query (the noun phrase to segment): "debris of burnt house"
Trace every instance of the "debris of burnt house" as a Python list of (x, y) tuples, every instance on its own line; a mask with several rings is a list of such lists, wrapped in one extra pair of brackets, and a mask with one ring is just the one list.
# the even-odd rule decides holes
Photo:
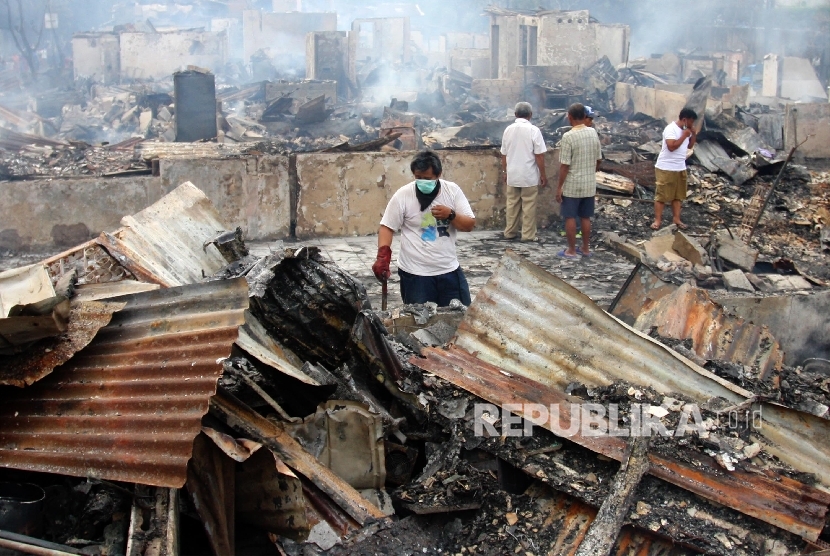
[[(693, 554), (752, 555), (822, 553), (830, 548), (828, 442), (830, 410), (828, 120), (822, 53), (793, 44), (783, 56), (744, 48), (740, 30), (705, 47), (681, 44), (647, 58), (633, 57), (634, 23), (615, 24), (601, 2), (571, 11), (485, 9), (485, 28), (447, 31), (429, 6), (386, 5), (353, 12), (308, 12), (321, 4), (275, 1), (270, 12), (236, 2), (132, 6), (137, 13), (163, 11), (145, 21), (73, 35), (75, 85), (47, 88), (24, 82), (5, 65), (0, 74), (0, 298), (0, 548), (26, 553), (163, 555), (184, 554)], [(468, 192), (480, 224), (458, 247), (475, 298), (471, 306), (387, 305), (369, 269), (378, 217), (395, 188), (409, 180), (410, 152), (424, 147), (441, 151), (446, 176)], [(548, 179), (556, 184), (559, 139), (570, 129), (565, 110), (576, 101), (593, 107), (602, 150), (592, 256), (573, 261), (554, 257), (564, 241), (552, 188), (540, 192), (540, 245), (502, 240), (505, 204), (498, 146), (518, 100), (530, 100), (547, 146)], [(683, 216), (686, 226), (652, 230), (656, 160), (664, 127), (687, 105), (700, 113)], [(183, 27), (176, 13), (198, 14), (200, 28)]]

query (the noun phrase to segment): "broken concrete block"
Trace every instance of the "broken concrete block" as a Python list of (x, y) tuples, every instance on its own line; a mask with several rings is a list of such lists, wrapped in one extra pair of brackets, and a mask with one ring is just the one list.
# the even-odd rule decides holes
[(682, 267), (687, 265), (691, 267), (691, 263), (686, 259), (671, 250), (667, 250), (662, 254), (660, 258), (676, 266)]
[(725, 284), (729, 290), (740, 291), (753, 292), (755, 291), (752, 285), (747, 278), (742, 270), (737, 269), (731, 271), (725, 272), (722, 277)]
[(170, 112), (167, 108), (168, 107), (161, 107), (158, 111), (158, 119), (164, 122), (170, 122), (172, 118), (172, 114)]
[(679, 230), (674, 236), (672, 247), (676, 252), (694, 264), (704, 266), (708, 261), (708, 255), (701, 245), (693, 238)]
[(618, 234), (611, 232), (605, 234), (605, 243), (622, 255), (636, 263), (641, 261), (642, 253), (637, 247), (623, 240)]
[(678, 230), (676, 224), (672, 224), (668, 226), (656, 231), (652, 233), (652, 236), (655, 237), (667, 235), (673, 235)]
[(659, 259), (666, 252), (671, 250), (674, 240), (673, 236), (669, 235), (663, 235), (659, 236), (656, 236), (644, 243), (643, 248), (649, 257), (655, 260)]
[(812, 289), (812, 285), (807, 280), (800, 276), (796, 275), (784, 275), (770, 274), (759, 277), (770, 286), (771, 291), (782, 291), (805, 290)]
[(149, 129), (153, 119), (151, 111), (147, 110), (142, 112), (139, 117), (139, 129), (140, 133), (145, 134), (147, 133)]
[(739, 240), (731, 238), (727, 233), (718, 234), (718, 256), (729, 265), (747, 271), (752, 271), (758, 256), (758, 251), (753, 249)]

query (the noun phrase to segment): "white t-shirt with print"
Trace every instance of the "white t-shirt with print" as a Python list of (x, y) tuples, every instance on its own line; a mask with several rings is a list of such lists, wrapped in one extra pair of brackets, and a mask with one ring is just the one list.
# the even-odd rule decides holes
[(421, 211), (415, 191), (415, 181), (411, 182), (400, 189), (391, 197), (380, 224), (401, 233), (401, 245), (398, 257), (398, 268), (415, 275), (424, 276), (435, 276), (455, 271), (459, 266), (456, 251), (456, 240), (457, 230), (446, 220), (438, 221), (431, 213), (431, 207), (435, 205), (443, 205), (455, 210), (456, 214), (476, 218), (466, 197), (460, 187), (452, 182), (441, 180), (441, 190), (425, 211)]
[(682, 171), (686, 170), (686, 157), (689, 141), (688, 136), (679, 147), (673, 151), (670, 151), (667, 146), (667, 140), (675, 140), (681, 137), (683, 131), (675, 122), (671, 122), (664, 130), (663, 135), (662, 148), (655, 165), (659, 169), (669, 171)]

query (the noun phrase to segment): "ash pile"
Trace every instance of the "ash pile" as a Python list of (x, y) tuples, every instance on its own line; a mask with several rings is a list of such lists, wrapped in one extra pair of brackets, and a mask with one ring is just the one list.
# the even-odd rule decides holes
[[(374, 311), (361, 284), (312, 247), (278, 245), (266, 257), (251, 256), (240, 230), (230, 228), (200, 189), (187, 182), (155, 204), (122, 220), (122, 227), (39, 263), (0, 274), (3, 428), (0, 432), (0, 507), (0, 547), (27, 553), (108, 554), (366, 554), (387, 553), (512, 554), (593, 554), (630, 551), (648, 554), (796, 554), (827, 547), (828, 431), (827, 341), (804, 342), (827, 334), (825, 297), (811, 296), (809, 305), (781, 297), (719, 299), (643, 259), (607, 312), (572, 287), (509, 249), (470, 307), (406, 306)], [(689, 253), (680, 234), (668, 237), (680, 252)]]

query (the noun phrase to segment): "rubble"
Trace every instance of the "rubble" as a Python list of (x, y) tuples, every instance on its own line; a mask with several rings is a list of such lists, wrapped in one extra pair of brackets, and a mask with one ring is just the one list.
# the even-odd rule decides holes
[[(637, 553), (794, 554), (827, 547), (827, 438), (830, 402), (826, 319), (830, 208), (825, 152), (823, 105), (789, 102), (803, 80), (815, 99), (826, 100), (808, 58), (764, 58), (764, 83), (748, 69), (758, 53), (685, 51), (629, 60), (629, 26), (601, 23), (589, 11), (525, 11), (488, 7), (492, 35), (430, 37), (404, 17), (354, 18), (349, 32), (336, 31), (337, 15), (296, 12), (290, 2), (275, 2), (273, 15), (226, 5), (207, 30), (161, 28), (156, 20), (74, 37), (73, 47), (97, 49), (92, 57), (76, 55), (74, 86), (38, 91), (31, 102), (22, 99), (18, 77), (0, 70), (0, 178), (7, 180), (159, 176), (168, 159), (228, 158), (259, 174), (268, 155), (285, 156), (288, 244), (272, 244), (266, 256), (245, 246), (246, 222), (226, 222), (197, 184), (156, 181), (147, 195), (159, 201), (103, 231), (83, 222), (55, 221), (50, 234), (64, 251), (32, 266), (0, 273), (0, 395), (2, 480), (44, 487), (43, 529), (0, 533), (2, 547), (90, 554), (277, 553), (294, 555), (446, 552), (454, 554)], [(569, 128), (565, 112), (572, 101), (593, 105), (603, 149), (595, 227), (606, 245), (636, 266), (607, 310), (563, 282), (620, 282), (632, 265), (619, 261), (566, 261), (554, 276), (531, 263), (547, 254), (540, 249), (508, 250), (497, 268), (473, 268), (468, 275), (484, 284), (471, 307), (373, 307), (364, 282), (330, 261), (316, 245), (297, 243), (298, 153), (374, 153), (371, 163), (383, 168), (376, 192), (394, 172), (383, 157), (417, 149), (484, 150), (493, 157), (518, 99), (529, 99), (555, 165), (555, 144)], [(698, 110), (699, 140), (689, 161), (689, 196), (683, 207), (684, 230), (672, 224), (652, 233), (655, 162), (664, 126), (685, 105)], [(482, 199), (496, 206), (487, 227), (498, 228), (502, 182), (488, 177)], [(306, 79), (282, 66), (295, 55), (282, 42), (307, 45)], [(1, 228), (0, 250), (16, 253), (28, 238)], [(156, 64), (135, 54), (163, 42), (170, 56)], [(240, 184), (231, 178), (219, 188), (229, 203)], [(539, 235), (557, 238), (555, 210)], [(246, 60), (229, 60), (225, 47), (244, 51)], [(326, 197), (324, 175), (307, 177)], [(343, 194), (351, 204), (362, 204), (362, 190)], [(278, 29), (286, 40), (266, 48)], [(556, 403), (557, 419), (541, 418)], [(199, 60), (221, 60), (206, 71)], [(249, 202), (240, 215), (261, 208)]]

